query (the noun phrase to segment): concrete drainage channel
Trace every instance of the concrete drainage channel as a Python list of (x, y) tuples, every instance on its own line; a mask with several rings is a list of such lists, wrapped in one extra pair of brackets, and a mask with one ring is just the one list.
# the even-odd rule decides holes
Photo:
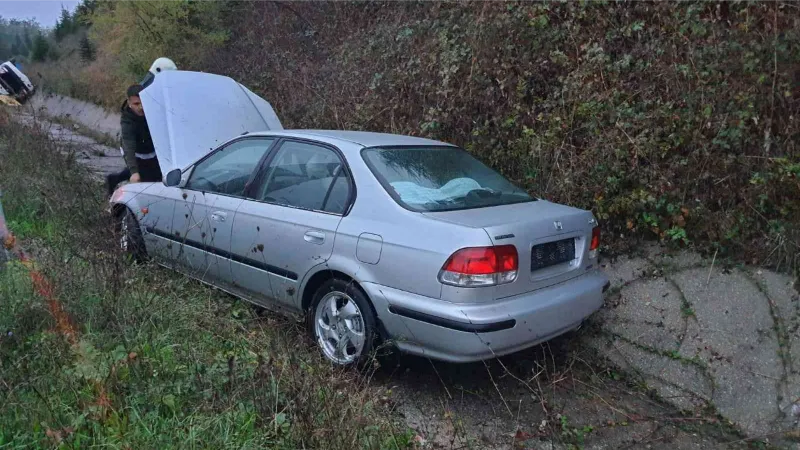
[(688, 251), (677, 255), (668, 255), (651, 246), (641, 256), (623, 258), (607, 268), (616, 295), (610, 297), (596, 319), (601, 330), (598, 339), (590, 339), (585, 342), (617, 366), (631, 373), (666, 401), (685, 411), (715, 411), (750, 437), (767, 439), (774, 442), (795, 434), (798, 425), (794, 405), (800, 394), (800, 335), (796, 325), (800, 320), (800, 299), (792, 277), (757, 268), (725, 268)]
[[(580, 329), (537, 348), (494, 361), (465, 365), (442, 364), (416, 358), (404, 358), (398, 367), (382, 368), (373, 378), (390, 392), (386, 399), (418, 434), (418, 441), (437, 448), (510, 448), (567, 448), (571, 445), (587, 448), (718, 448), (747, 448), (750, 444), (786, 447), (797, 433), (796, 400), (800, 395), (800, 297), (792, 277), (760, 268), (728, 268), (688, 251), (671, 255), (655, 245), (644, 248), (640, 255), (624, 257), (603, 265), (612, 282), (604, 308)], [(84, 127), (102, 123), (102, 132), (116, 132), (119, 116), (91, 109), (62, 97), (45, 101), (48, 112), (70, 111), (70, 119)], [(107, 156), (94, 156), (79, 160), (100, 175), (123, 168), (118, 149), (107, 148)], [(100, 145), (70, 127), (58, 128), (49, 123), (55, 140), (83, 147), (90, 153)], [(29, 111), (20, 111), (19, 121), (48, 121)], [(0, 237), (5, 228), (0, 208)], [(0, 258), (6, 258), (8, 253), (4, 245)]]
[(36, 125), (47, 131), (53, 140), (63, 144), (65, 151), (74, 151), (78, 161), (88, 167), (93, 173), (96, 179), (102, 180), (105, 174), (116, 172), (124, 168), (125, 164), (120, 152), (118, 139), (120, 118), (119, 113), (107, 112), (98, 106), (63, 96), (40, 93), (30, 99), (28, 103), (14, 110), (16, 120), (27, 125)]
[(110, 112), (96, 105), (79, 100), (59, 95), (40, 92), (29, 100), (24, 107), (25, 110), (38, 112), (44, 117), (68, 119), (92, 131), (109, 135), (113, 137), (118, 137), (119, 133), (120, 116), (118, 112)]

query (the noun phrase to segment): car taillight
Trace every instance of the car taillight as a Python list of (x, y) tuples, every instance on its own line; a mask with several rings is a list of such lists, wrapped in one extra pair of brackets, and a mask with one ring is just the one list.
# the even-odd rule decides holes
[(592, 230), (592, 238), (591, 238), (589, 258), (592, 259), (596, 258), (597, 256), (600, 244), (600, 226), (595, 226)]
[(491, 286), (511, 282), (516, 279), (519, 264), (517, 250), (512, 244), (503, 246), (464, 248), (454, 253), (444, 265), (439, 275), (439, 280), (445, 284), (464, 287), (470, 287)]

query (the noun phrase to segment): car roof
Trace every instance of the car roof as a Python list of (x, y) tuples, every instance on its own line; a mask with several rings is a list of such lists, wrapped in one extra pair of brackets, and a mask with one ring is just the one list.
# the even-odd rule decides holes
[(356, 131), (332, 130), (277, 130), (267, 132), (251, 133), (254, 135), (265, 135), (293, 137), (317, 140), (324, 140), (332, 144), (336, 144), (332, 141), (343, 141), (356, 144), (365, 147), (390, 146), (454, 146), (454, 145), (434, 140), (410, 136), (384, 133)]

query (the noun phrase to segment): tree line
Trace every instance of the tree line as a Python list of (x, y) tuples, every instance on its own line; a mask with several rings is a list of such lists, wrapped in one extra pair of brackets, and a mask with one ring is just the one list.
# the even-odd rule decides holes
[(91, 17), (98, 4), (98, 0), (84, 0), (72, 11), (62, 7), (61, 15), (54, 28), (46, 28), (34, 20), (7, 19), (0, 16), (0, 61), (14, 59), (20, 61), (44, 62), (48, 60), (55, 60), (59, 58), (58, 44), (71, 35), (80, 35), (79, 50), (81, 59), (85, 61), (93, 61), (96, 56), (96, 47), (89, 38), (87, 30), (91, 23)]

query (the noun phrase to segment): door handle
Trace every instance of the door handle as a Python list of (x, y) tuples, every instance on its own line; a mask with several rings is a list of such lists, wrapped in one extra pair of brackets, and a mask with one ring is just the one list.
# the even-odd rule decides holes
[(315, 231), (307, 231), (304, 236), (304, 240), (307, 242), (317, 244), (323, 244), (325, 240), (325, 234), (321, 232)]
[(219, 222), (223, 222), (225, 221), (227, 217), (227, 213), (222, 211), (214, 211), (216, 212), (212, 212), (211, 217), (212, 220)]

